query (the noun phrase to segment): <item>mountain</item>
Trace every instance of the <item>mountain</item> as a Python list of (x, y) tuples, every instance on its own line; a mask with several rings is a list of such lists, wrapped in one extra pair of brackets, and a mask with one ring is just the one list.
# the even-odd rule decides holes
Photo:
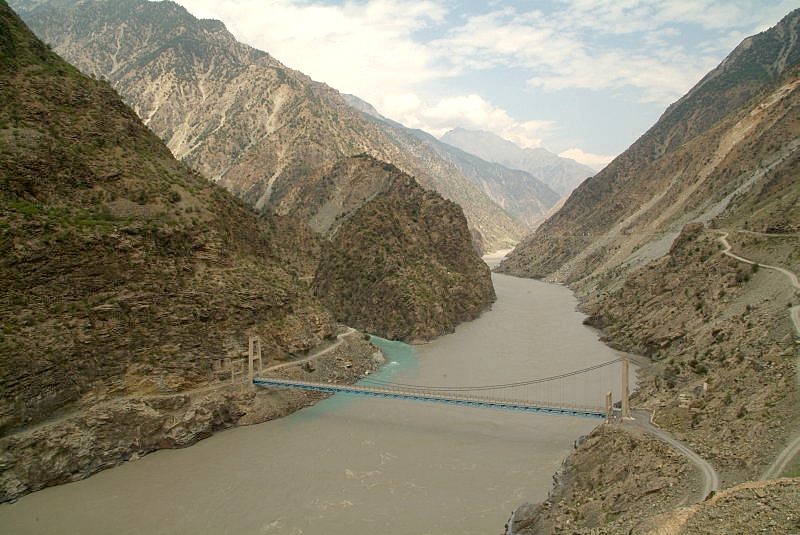
[(544, 220), (550, 210), (560, 200), (560, 195), (540, 180), (528, 172), (509, 168), (496, 163), (491, 163), (438, 140), (420, 129), (412, 132), (433, 148), (445, 160), (450, 162), (478, 188), (510, 214), (530, 228), (534, 228)]
[(587, 178), (595, 174), (596, 170), (568, 158), (561, 157), (542, 148), (522, 148), (511, 142), (489, 132), (458, 128), (445, 133), (440, 141), (491, 162), (496, 162), (509, 168), (523, 170), (539, 179), (562, 196), (568, 196), (571, 191)]
[[(282, 215), (304, 208), (296, 204), (295, 183), (319, 167), (362, 152), (391, 163), (463, 207), (479, 249), (499, 249), (514, 243), (525, 233), (523, 227), (427, 145), (401, 131), (383, 128), (353, 109), (337, 91), (281, 64), (269, 55), (237, 42), (220, 21), (198, 20), (175, 3), (140, 0), (100, 0), (69, 4), (36, 2), (36, 7), (22, 14), (36, 34), (85, 73), (108, 80), (149, 127), (163, 139), (174, 155), (254, 206)], [(23, 9), (29, 2), (18, 2)]]
[(0, 5), (0, 155), (0, 319), (0, 425), (3, 471), (0, 477), (0, 502), (47, 485), (82, 477), (153, 449), (185, 445), (240, 421), (266, 419), (265, 398), (221, 389), (197, 400), (184, 393), (208, 383), (220, 363), (245, 352), (248, 335), (260, 335), (267, 358), (280, 358), (311, 348), (335, 334), (333, 317), (298, 279), (316, 264), (298, 251), (320, 250), (317, 237), (294, 230), (292, 223), (265, 219), (172, 157), (168, 149), (139, 120), (107, 83), (88, 79), (34, 37), (3, 1)]
[(365, 178), (377, 174), (386, 177), (380, 194), (373, 194), (338, 225), (330, 247), (325, 248), (313, 284), (315, 292), (342, 321), (365, 331), (378, 333), (387, 338), (410, 341), (429, 340), (446, 332), (452, 332), (458, 323), (475, 318), (496, 299), (487, 266), (470, 248), (470, 237), (462, 211), (458, 205), (420, 187), (413, 178), (390, 165), (363, 155), (340, 162), (334, 172), (352, 177), (344, 191), (345, 196), (361, 195), (359, 184), (370, 184)]
[[(355, 202), (345, 202), (321, 236), (293, 218), (260, 214), (177, 159), (122, 101), (107, 82), (88, 79), (38, 40), (4, 2), (0, 2), (0, 279), (0, 454), (0, 503), (49, 485), (72, 481), (157, 449), (187, 446), (223, 428), (273, 419), (312, 402), (314, 395), (254, 389), (230, 380), (245, 360), (250, 335), (260, 336), (264, 363), (289, 360), (333, 339), (350, 306), (379, 334), (390, 334), (385, 304), (397, 305), (390, 319), (402, 327), (397, 336), (432, 337), (485, 310), (494, 298), (490, 274), (473, 249), (470, 232), (459, 206), (424, 188), (394, 167), (366, 156), (347, 159), (332, 171), (347, 191), (323, 187), (330, 175), (323, 175), (303, 201), (316, 197), (324, 207), (363, 192)], [(297, 366), (288, 372), (315, 381), (354, 381), (375, 367), (374, 347), (359, 336), (341, 337), (312, 368)], [(329, 263), (340, 253), (354, 258), (345, 268), (381, 276), (370, 295), (351, 294), (333, 279), (344, 272)], [(390, 265), (375, 262), (382, 250), (391, 255)], [(366, 307), (364, 299), (380, 296), (382, 306)], [(314, 290), (336, 310), (332, 313), (314, 294)]]
[[(796, 284), (786, 272), (800, 272), (800, 12), (795, 10), (770, 29), (744, 40), (723, 62), (663, 113), (657, 123), (602, 171), (579, 186), (560, 209), (517, 247), (498, 269), (503, 272), (566, 282), (579, 293), (590, 324), (602, 329), (605, 340), (623, 350), (648, 357), (653, 364), (642, 371), (634, 404), (653, 412), (655, 424), (679, 437), (719, 472), (727, 485), (760, 478), (797, 430), (796, 340), (800, 330)], [(589, 462), (600, 454), (601, 434), (637, 452), (647, 447), (642, 439), (623, 427), (596, 433), (572, 457), (562, 484), (547, 503), (529, 512), (522, 533), (539, 533), (548, 526), (586, 532), (601, 526), (610, 532), (645, 532), (666, 518), (655, 519), (648, 503), (668, 488), (642, 486), (640, 470), (618, 471), (615, 467), (630, 467), (630, 454), (605, 448), (603, 472)], [(763, 504), (744, 495), (737, 514), (751, 519)], [(657, 461), (661, 475), (682, 470), (665, 455)], [(592, 504), (605, 503), (601, 512)]]
[(515, 218), (530, 228), (534, 228), (545, 219), (547, 214), (559, 200), (560, 195), (528, 172), (508, 168), (496, 163), (489, 162), (440, 141), (433, 136), (421, 130), (407, 128), (396, 122), (381, 116), (372, 105), (352, 95), (346, 95), (345, 99), (348, 104), (365, 114), (366, 119), (373, 121), (384, 130), (396, 132), (396, 136), (403, 135), (418, 139), (437, 153), (441, 159), (451, 164), (476, 187)]
[[(635, 266), (666, 253), (684, 225), (696, 221), (708, 222), (721, 214), (733, 199), (755, 193), (763, 182), (792, 162), (795, 155), (792, 129), (794, 89), (791, 70), (800, 58), (800, 48), (791, 40), (797, 33), (797, 14), (792, 14), (773, 29), (745, 40), (721, 64), (702, 79), (689, 93), (667, 109), (657, 123), (602, 171), (576, 189), (562, 208), (521, 245), (507, 261), (503, 269), (530, 276), (546, 276), (557, 271), (560, 278), (573, 282), (616, 265)], [(776, 223), (763, 220), (767, 214), (762, 211), (749, 225), (763, 229)], [(773, 202), (781, 203), (773, 194)]]

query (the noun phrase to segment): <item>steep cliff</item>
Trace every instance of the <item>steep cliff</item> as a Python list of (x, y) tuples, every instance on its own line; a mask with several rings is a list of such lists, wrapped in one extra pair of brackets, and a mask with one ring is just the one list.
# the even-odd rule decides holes
[[(410, 341), (430, 339), (453, 330), (459, 322), (474, 319), (495, 300), (488, 268), (470, 247), (470, 235), (462, 211), (456, 204), (420, 187), (414, 179), (392, 166), (364, 156), (347, 159), (337, 165), (334, 172), (349, 177), (343, 198), (338, 193), (327, 196), (341, 206), (358, 206), (334, 225), (330, 246), (323, 249), (322, 258), (313, 285), (315, 292), (342, 322), (387, 338)], [(376, 183), (375, 176), (381, 184), (380, 191), (365, 189), (359, 185)], [(355, 195), (364, 201), (353, 204), (347, 200)]]
[(427, 144), (405, 132), (366, 120), (362, 114), (348, 105), (337, 91), (283, 65), (267, 54), (237, 42), (220, 21), (198, 20), (173, 2), (149, 2), (145, 0), (98, 0), (65, 5), (59, 2), (38, 3), (38, 9), (21, 0), (17, 5), (31, 9), (23, 15), (36, 33), (85, 73), (108, 80), (149, 127), (161, 137), (176, 156), (258, 208), (266, 208), (280, 214), (295, 211), (295, 184), (316, 168), (364, 151), (394, 164), (429, 187), (462, 206), (482, 249), (496, 249), (510, 246), (520, 239), (525, 229)]

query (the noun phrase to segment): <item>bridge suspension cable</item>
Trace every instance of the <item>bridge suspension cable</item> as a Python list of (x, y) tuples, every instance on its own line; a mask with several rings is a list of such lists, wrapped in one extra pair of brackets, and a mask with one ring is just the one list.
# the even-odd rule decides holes
[(586, 373), (615, 364), (624, 360), (622, 357), (601, 363), (585, 368), (557, 375), (512, 383), (490, 385), (466, 386), (418, 385), (385, 381), (372, 377), (368, 377), (361, 380), (362, 383), (368, 383), (386, 387), (399, 387), (433, 391), (445, 391), (454, 392), (492, 390), (518, 387), (549, 382)]

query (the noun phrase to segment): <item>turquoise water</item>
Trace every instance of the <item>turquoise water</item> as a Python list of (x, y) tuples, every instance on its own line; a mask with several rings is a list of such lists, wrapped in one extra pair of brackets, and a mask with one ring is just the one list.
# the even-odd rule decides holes
[[(375, 336), (370, 336), (370, 342), (382, 351), (386, 360), (381, 368), (356, 384), (369, 385), (369, 379), (375, 379), (383, 381), (392, 381), (400, 377), (407, 379), (419, 376), (420, 366), (416, 351), (413, 346), (399, 341), (389, 340)], [(364, 401), (364, 397), (353, 394), (338, 393), (302, 411), (290, 415), (287, 419), (294, 423), (302, 423), (325, 416), (333, 412), (339, 411), (355, 402)]]
[(369, 377), (385, 381), (392, 381), (401, 376), (405, 378), (416, 377), (419, 375), (420, 365), (417, 354), (413, 346), (403, 342), (384, 339), (376, 336), (370, 336), (370, 342), (381, 350), (388, 361), (378, 371)]

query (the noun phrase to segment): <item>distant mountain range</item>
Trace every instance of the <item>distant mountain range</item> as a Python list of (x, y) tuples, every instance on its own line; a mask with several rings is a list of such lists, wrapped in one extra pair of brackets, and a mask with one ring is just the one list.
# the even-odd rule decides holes
[[(140, 0), (90, 0), (78, 3), (53, 0), (49, 2), (19, 0), (12, 3), (35, 32), (85, 73), (108, 80), (148, 125), (178, 157), (256, 207), (290, 215), (300, 210), (295, 189), (319, 167), (362, 152), (393, 164), (464, 208), (478, 250), (492, 250), (510, 246), (525, 234), (527, 225), (535, 225), (554, 202), (551, 192), (537, 184), (527, 191), (534, 206), (529, 210), (517, 210), (508, 202), (503, 210), (503, 185), (494, 185), (498, 175), (471, 163), (468, 177), (452, 157), (443, 157), (441, 148), (398, 124), (368, 118), (360, 111), (353, 108), (339, 92), (281, 64), (270, 55), (237, 42), (220, 21), (198, 20), (175, 3)], [(510, 179), (502, 171), (499, 181)]]
[(456, 167), (461, 174), (486, 195), (529, 228), (534, 228), (543, 221), (549, 211), (559, 201), (559, 195), (539, 179), (529, 173), (487, 161), (439, 140), (433, 136), (419, 129), (410, 129), (381, 115), (372, 105), (352, 95), (345, 95), (345, 100), (352, 106), (382, 126), (415, 137), (434, 150), (444, 160)]
[(568, 196), (571, 191), (587, 178), (597, 173), (594, 169), (568, 158), (561, 157), (542, 148), (523, 148), (490, 132), (457, 128), (446, 133), (441, 137), (441, 141), (490, 162), (495, 162), (512, 169), (516, 169), (526, 171), (540, 180), (561, 196)]

